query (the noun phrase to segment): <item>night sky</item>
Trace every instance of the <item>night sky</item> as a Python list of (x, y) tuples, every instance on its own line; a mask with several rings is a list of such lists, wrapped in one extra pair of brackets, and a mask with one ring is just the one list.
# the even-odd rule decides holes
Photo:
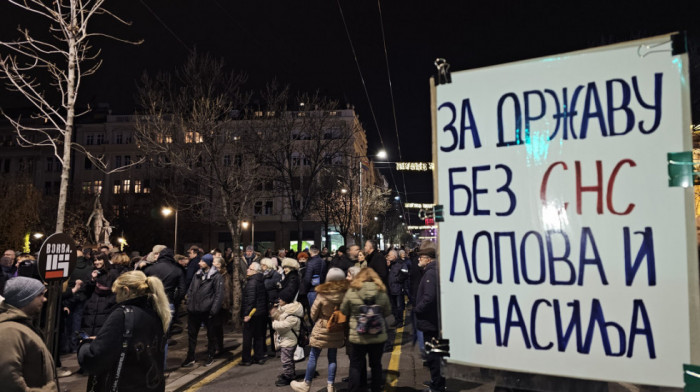
[[(122, 27), (96, 19), (92, 30), (106, 30), (126, 39), (145, 40), (142, 45), (134, 46), (102, 40), (93, 40), (95, 47), (102, 47), (104, 64), (97, 74), (83, 81), (80, 99), (82, 104), (108, 103), (115, 114), (133, 113), (136, 81), (143, 71), (171, 70), (183, 63), (191, 50), (222, 57), (231, 68), (249, 74), (248, 88), (257, 89), (274, 79), (301, 91), (318, 91), (345, 104), (354, 105), (367, 131), (370, 154), (380, 149), (382, 140), (391, 161), (427, 161), (431, 159), (430, 134), (429, 79), (435, 72), (434, 61), (438, 56), (448, 59), (452, 72), (576, 50), (683, 30), (689, 32), (691, 61), (696, 58), (700, 41), (699, 0), (573, 1), (422, 1), (310, 0), (298, 1), (152, 0), (111, 0), (106, 3), (116, 14), (134, 23), (129, 27)], [(393, 172), (401, 193), (406, 189), (405, 202), (431, 202), (430, 175)], [(34, 21), (4, 2), (0, 7), (0, 39), (12, 38), (14, 27), (22, 23), (36, 29)], [(341, 16), (341, 6), (375, 115), (371, 111)], [(694, 91), (700, 84), (700, 61), (695, 61), (691, 74)], [(396, 125), (394, 120), (384, 44), (387, 52), (394, 98)], [(0, 104), (6, 107), (18, 104), (6, 92), (1, 92)], [(699, 122), (698, 99), (694, 99), (695, 123)]]

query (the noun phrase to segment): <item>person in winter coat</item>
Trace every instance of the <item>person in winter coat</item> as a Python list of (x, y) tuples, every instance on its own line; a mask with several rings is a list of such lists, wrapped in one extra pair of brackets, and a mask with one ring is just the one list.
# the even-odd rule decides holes
[[(248, 366), (254, 363), (261, 365), (265, 363), (264, 352), (264, 347), (265, 329), (268, 316), (268, 304), (267, 291), (265, 290), (261, 267), (259, 263), (253, 261), (247, 270), (247, 283), (243, 290), (242, 312), (243, 322), (242, 362), (239, 364), (243, 366)], [(251, 359), (251, 348), (254, 348), (254, 357)]]
[(417, 249), (409, 254), (410, 265), (409, 270), (409, 300), (412, 305), (411, 318), (413, 335), (412, 340), (413, 344), (418, 346), (422, 357), (425, 357), (423, 332), (419, 330), (416, 326), (417, 325), (415, 307), (418, 288), (423, 275), (424, 269), (419, 266), (418, 254), (417, 253), (419, 249)]
[(328, 364), (327, 391), (334, 392), (334, 385), (337, 366), (337, 349), (345, 345), (345, 328), (332, 331), (328, 331), (328, 321), (335, 310), (339, 309), (350, 283), (346, 278), (346, 274), (340, 268), (331, 268), (328, 272), (324, 283), (316, 286), (317, 297), (311, 309), (311, 318), (315, 323), (310, 338), (311, 349), (304, 379), (303, 381), (292, 381), (291, 386), (295, 392), (309, 392), (311, 384), (322, 349), (327, 349)]
[(364, 250), (364, 254), (367, 261), (367, 267), (373, 268), (386, 287), (388, 280), (388, 271), (385, 258), (378, 249), (376, 241), (372, 240), (367, 240), (365, 244)]
[[(68, 316), (68, 321), (66, 325), (66, 329), (69, 335), (71, 352), (76, 352), (78, 347), (79, 339), (78, 333), (81, 329), (82, 319), (85, 305), (87, 298), (84, 287), (80, 287), (66, 302), (70, 312)], [(86, 282), (90, 281), (93, 268), (92, 263), (84, 257), (83, 251), (78, 250), (77, 255), (76, 267), (72, 272), (68, 281), (68, 290), (73, 289), (76, 285), (76, 281)]]
[(338, 248), (336, 256), (332, 259), (329, 265), (330, 268), (340, 268), (345, 274), (349, 268), (354, 265), (354, 262), (350, 260), (347, 250), (345, 246), (340, 246), (342, 247)]
[(221, 309), (215, 319), (214, 325), (216, 334), (217, 348), (217, 354), (222, 354), (224, 350), (223, 341), (223, 325), (231, 319), (233, 306), (233, 283), (231, 275), (227, 271), (224, 258), (220, 256), (215, 256), (213, 260), (213, 266), (220, 272), (223, 283), (223, 297)]
[(389, 285), (388, 292), (392, 306), (392, 310), (396, 323), (395, 325), (397, 328), (403, 326), (403, 314), (405, 306), (403, 291), (403, 288), (406, 276), (408, 275), (408, 271), (404, 262), (399, 259), (398, 254), (396, 250), (390, 250), (387, 255), (386, 258), (389, 271), (388, 276)]
[[(164, 367), (164, 354), (165, 334), (170, 322), (169, 302), (160, 279), (154, 276), (148, 277), (141, 271), (130, 271), (118, 277), (111, 288), (116, 294), (118, 305), (110, 315), (94, 340), (87, 339), (79, 348), (78, 359), (81, 365), (91, 376), (88, 382), (88, 390), (98, 392), (111, 390), (116, 381), (118, 391), (143, 392), (156, 392), (165, 390)], [(126, 340), (127, 348), (123, 351), (124, 333), (128, 323), (132, 323), (132, 336)]]
[(308, 306), (311, 308), (316, 297), (315, 286), (324, 283), (327, 270), (327, 262), (320, 256), (318, 247), (312, 244), (309, 250), (311, 257), (307, 263), (306, 269), (303, 277), (301, 293), (306, 293), (308, 301)]
[(85, 282), (85, 294), (87, 297), (84, 307), (81, 328), (89, 336), (94, 337), (102, 326), (111, 312), (116, 303), (116, 299), (114, 294), (111, 289), (113, 283), (119, 275), (119, 271), (111, 269), (106, 255), (100, 253), (95, 256), (93, 264), (94, 268), (92, 272), (89, 280)]
[(294, 357), (295, 349), (298, 343), (298, 336), (300, 329), (301, 321), (304, 315), (304, 311), (302, 306), (299, 302), (294, 301), (294, 297), (285, 295), (279, 298), (278, 304), (270, 310), (270, 316), (272, 320), (272, 325), (276, 333), (276, 337), (281, 353), (282, 372), (278, 377), (275, 383), (276, 386), (282, 386), (289, 385), (296, 377)]
[(58, 392), (58, 385), (51, 353), (45, 345), (42, 332), (36, 327), (34, 321), (40, 317), (42, 307), (46, 299), (44, 295), (46, 289), (43, 283), (35, 279), (24, 277), (15, 277), (7, 281), (4, 292), (5, 298), (0, 297), (0, 344), (2, 351), (0, 358), (0, 383), (3, 391), (10, 392), (41, 391), (53, 391)]
[(208, 349), (208, 356), (204, 366), (210, 366), (213, 362), (217, 346), (215, 330), (213, 320), (221, 309), (224, 291), (222, 276), (213, 265), (213, 254), (204, 254), (199, 262), (200, 269), (194, 276), (187, 294), (188, 326), (188, 353), (181, 367), (190, 367), (194, 365), (196, 344), (200, 326), (204, 323), (207, 329)]
[[(272, 309), (272, 308), (276, 303), (279, 297), (278, 290), (279, 292), (278, 284), (282, 279), (282, 275), (277, 270), (277, 258), (261, 258), (261, 263), (264, 285), (268, 295), (268, 308)], [(274, 330), (272, 326), (272, 319), (268, 319), (268, 328), (270, 332), (270, 347), (267, 353), (267, 357), (274, 357), (276, 351), (275, 347)]]
[(366, 358), (369, 357), (369, 363), (371, 371), (371, 392), (380, 392), (384, 383), (382, 376), (382, 367), (381, 360), (384, 345), (387, 339), (386, 325), (383, 325), (379, 333), (373, 334), (357, 332), (358, 319), (361, 314), (361, 307), (366, 304), (378, 305), (381, 309), (383, 318), (389, 317), (391, 313), (390, 299), (386, 293), (386, 288), (381, 279), (372, 268), (363, 268), (351, 282), (340, 307), (341, 312), (349, 318), (349, 330), (348, 339), (351, 349), (349, 353), (350, 357), (350, 367), (349, 384), (351, 392), (356, 392), (362, 390), (363, 381), (367, 379), (366, 368)]
[(287, 298), (296, 298), (300, 288), (299, 263), (295, 260), (291, 258), (284, 258), (282, 262), (282, 266), (284, 274), (283, 278), (278, 287), (279, 287), (278, 296), (284, 296)]
[[(417, 328), (422, 331), (426, 341), (439, 337), (438, 316), (438, 275), (435, 249), (430, 247), (419, 250), (419, 266), (424, 267), (425, 271), (419, 285), (417, 293), (415, 309), (417, 322)], [(435, 353), (429, 353), (426, 360), (431, 376), (431, 381), (429, 386), (430, 392), (445, 392), (445, 379), (441, 374), (441, 360), (439, 355)]]

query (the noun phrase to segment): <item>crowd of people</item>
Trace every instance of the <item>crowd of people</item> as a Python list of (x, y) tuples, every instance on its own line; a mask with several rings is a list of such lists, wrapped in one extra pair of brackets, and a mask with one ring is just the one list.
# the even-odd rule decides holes
[[(243, 326), (241, 366), (265, 363), (268, 359), (280, 357), (282, 371), (274, 384), (280, 387), (290, 385), (294, 391), (309, 391), (322, 353), (325, 349), (328, 362), (327, 391), (333, 392), (336, 380), (338, 349), (345, 348), (351, 363), (347, 378), (351, 391), (380, 391), (383, 387), (381, 358), (383, 352), (392, 351), (393, 329), (403, 326), (406, 301), (414, 306), (408, 321), (414, 325), (413, 341), (423, 350), (423, 338), (437, 337), (437, 275), (434, 267), (435, 251), (431, 243), (419, 249), (378, 249), (376, 242), (369, 240), (362, 245), (341, 246), (333, 255), (313, 245), (297, 253), (285, 250), (257, 252), (249, 245), (239, 258), (230, 249), (205, 252), (198, 246), (191, 246), (184, 255), (176, 255), (167, 246), (157, 245), (144, 257), (130, 257), (107, 247), (79, 249), (76, 266), (61, 296), (60, 353), (77, 353), (81, 373), (89, 375), (88, 388), (93, 391), (128, 390), (163, 391), (169, 338), (185, 330), (177, 315), (186, 313), (188, 350), (182, 367), (191, 367), (200, 360), (203, 366), (210, 366), (216, 357), (227, 354), (223, 344), (223, 325), (238, 316)], [(34, 256), (7, 250), (1, 259), (0, 290), (0, 327), (10, 326), (25, 335), (21, 340), (39, 347), (43, 337), (38, 326), (46, 286), (39, 280)], [(29, 375), (20, 354), (13, 358), (0, 355), (0, 383), (7, 382), (18, 390), (33, 388), (56, 390), (58, 378), (71, 373), (60, 367), (60, 356), (52, 357), (44, 346), (27, 355), (42, 356), (43, 371)], [(440, 359), (422, 351), (431, 372), (430, 391), (444, 391), (444, 379), (440, 374)], [(207, 330), (206, 358), (196, 358), (197, 336), (202, 326)], [(296, 380), (295, 362), (308, 355), (304, 379)], [(235, 299), (240, 299), (240, 313), (233, 315)], [(3, 332), (2, 339), (11, 339)]]

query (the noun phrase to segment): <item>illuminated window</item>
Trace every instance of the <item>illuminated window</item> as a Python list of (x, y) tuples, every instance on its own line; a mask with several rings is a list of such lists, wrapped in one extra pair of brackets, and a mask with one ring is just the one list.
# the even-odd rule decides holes
[(156, 141), (161, 144), (165, 143), (169, 144), (172, 143), (172, 137), (173, 136), (169, 135), (158, 134), (156, 137)]
[(190, 131), (185, 133), (185, 143), (202, 143), (203, 139), (202, 135), (198, 132), (197, 132)]
[(121, 184), (120, 180), (116, 180), (114, 181), (113, 190), (113, 194), (120, 194), (121, 192)]
[(142, 184), (141, 180), (135, 180), (134, 183), (134, 193), (142, 193)]
[(123, 192), (125, 193), (129, 193), (130, 191), (131, 183), (130, 179), (127, 179), (123, 180)]

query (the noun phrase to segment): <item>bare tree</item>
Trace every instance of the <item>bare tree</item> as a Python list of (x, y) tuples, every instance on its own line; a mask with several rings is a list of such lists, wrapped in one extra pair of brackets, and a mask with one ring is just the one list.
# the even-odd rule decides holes
[[(272, 171), (275, 179), (276, 191), (285, 198), (290, 213), (297, 223), (297, 245), (300, 250), (302, 245), (304, 220), (313, 214), (314, 199), (319, 197), (322, 188), (321, 179), (324, 168), (331, 166), (346, 155), (349, 147), (359, 129), (357, 124), (348, 124), (336, 116), (337, 102), (326, 99), (317, 95), (302, 94), (292, 97), (289, 88), (279, 89), (272, 83), (263, 94), (264, 108), (255, 114), (259, 117), (247, 122), (252, 130), (251, 135), (257, 136), (257, 146), (266, 146), (267, 152), (260, 156), (262, 163)], [(290, 108), (290, 102), (294, 102), (296, 107)]]
[(32, 183), (30, 178), (24, 175), (16, 176), (3, 175), (0, 179), (0, 189), (4, 189), (0, 196), (0, 249), (21, 249), (23, 244), (25, 235), (32, 230), (38, 230), (41, 196)]
[(364, 238), (373, 238), (380, 232), (382, 228), (373, 218), (380, 214), (385, 214), (390, 207), (389, 199), (390, 191), (379, 186), (375, 185), (370, 185), (363, 188), (362, 193), (362, 199), (358, 201), (358, 206), (363, 212), (361, 221), (358, 213), (354, 222), (355, 232), (358, 237), (358, 243), (360, 243), (359, 234), (360, 225), (364, 230)]
[[(97, 59), (100, 52), (91, 47), (89, 39), (96, 36), (115, 38), (108, 35), (88, 31), (88, 25), (93, 17), (104, 15), (124, 24), (128, 24), (104, 8), (105, 0), (55, 0), (51, 2), (39, 0), (7, 0), (10, 4), (41, 18), (47, 25), (47, 32), (31, 32), (27, 29), (19, 27), (20, 38), (12, 41), (0, 41), (0, 45), (8, 51), (0, 56), (0, 77), (5, 80), (8, 88), (21, 94), (35, 111), (30, 122), (20, 118), (13, 118), (3, 111), (3, 115), (15, 126), (20, 145), (27, 147), (47, 146), (53, 149), (54, 154), (62, 164), (61, 181), (57, 211), (56, 232), (63, 232), (70, 171), (72, 149), (80, 150), (101, 169), (109, 171), (106, 163), (98, 156), (91, 155), (79, 144), (72, 140), (75, 120), (80, 114), (75, 111), (82, 77), (93, 74), (102, 63)], [(127, 169), (123, 167), (115, 170)]]
[[(193, 212), (212, 217), (226, 225), (232, 237), (234, 249), (240, 249), (241, 220), (249, 216), (255, 201), (259, 196), (258, 184), (265, 180), (265, 170), (248, 145), (244, 150), (244, 145), (250, 137), (239, 116), (248, 98), (241, 88), (247, 77), (226, 70), (223, 61), (193, 53), (182, 68), (170, 73), (161, 73), (154, 78), (144, 75), (139, 91), (139, 98), (144, 111), (137, 123), (136, 140), (140, 148), (148, 155), (155, 165), (175, 172), (182, 183), (189, 184), (189, 189), (179, 190), (179, 196), (186, 195), (189, 200), (178, 199), (180, 203), (186, 202), (193, 206)], [(240, 314), (243, 272), (236, 265), (233, 269), (233, 316)], [(240, 318), (234, 317), (234, 323), (240, 327)]]

